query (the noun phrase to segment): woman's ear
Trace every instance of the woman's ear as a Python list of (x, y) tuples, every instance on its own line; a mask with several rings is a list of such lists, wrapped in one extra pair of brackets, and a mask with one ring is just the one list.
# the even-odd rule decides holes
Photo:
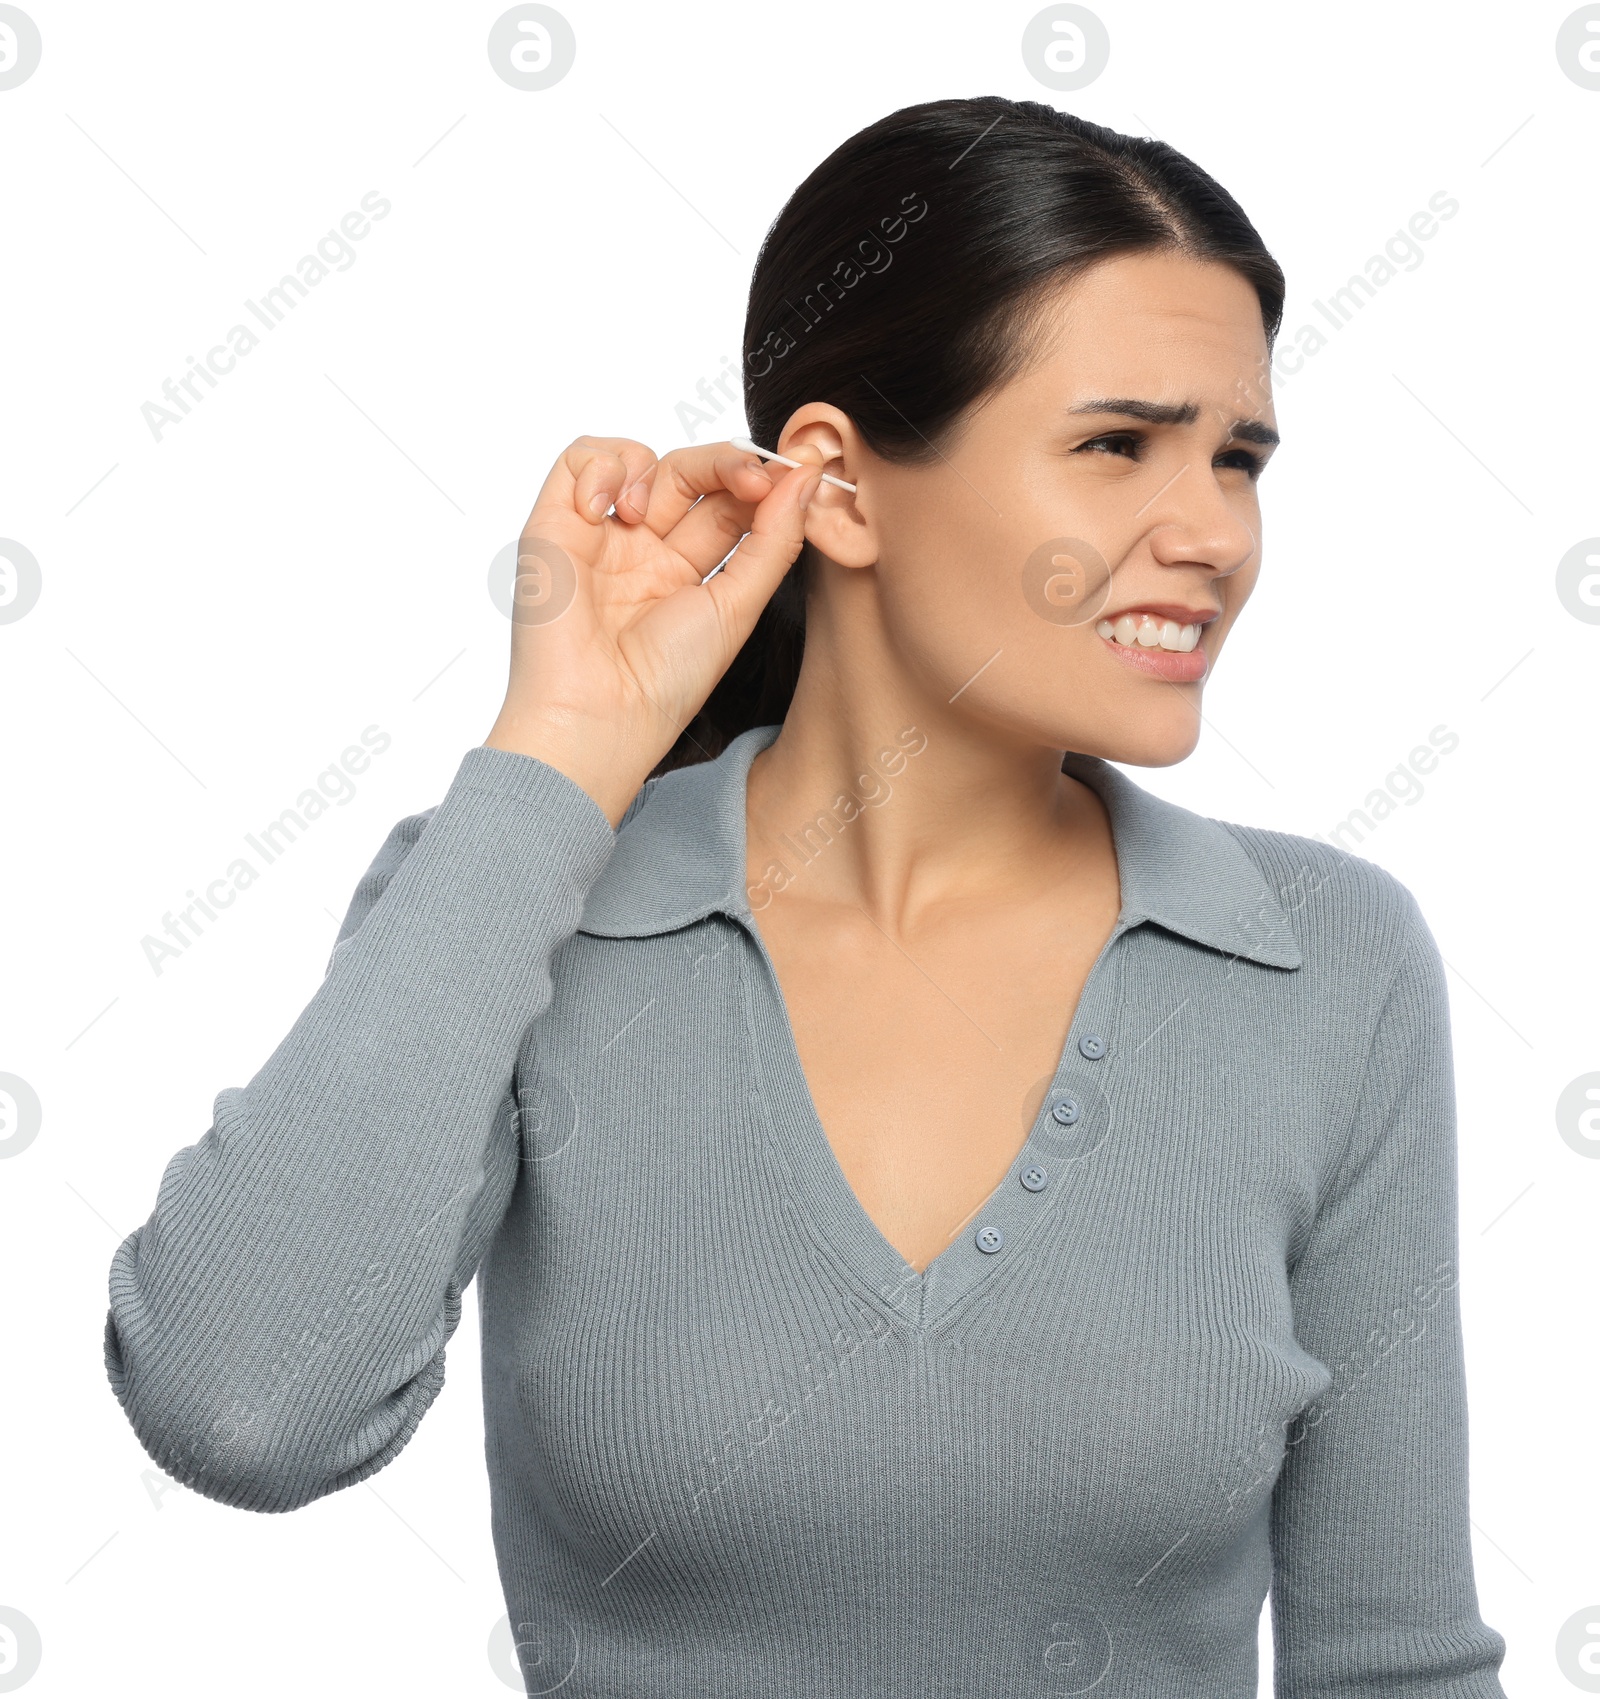
[(867, 516), (867, 492), (862, 486), (862, 478), (869, 475), (866, 449), (849, 418), (836, 408), (819, 406), (801, 409), (793, 417), (774, 446), (779, 453), (814, 463), (820, 453), (823, 472), (857, 486), (855, 493), (823, 480), (818, 484), (806, 512), (805, 532), (807, 543), (839, 565), (851, 568), (875, 565), (879, 553), (873, 528)]

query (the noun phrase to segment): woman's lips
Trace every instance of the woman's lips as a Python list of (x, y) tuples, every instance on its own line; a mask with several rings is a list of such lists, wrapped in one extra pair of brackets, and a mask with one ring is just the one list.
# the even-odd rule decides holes
[(1121, 662), (1145, 673), (1173, 682), (1194, 682), (1202, 679), (1207, 672), (1208, 660), (1202, 631), (1201, 640), (1191, 651), (1183, 652), (1165, 650), (1158, 646), (1124, 645), (1112, 638), (1098, 637), (1103, 646), (1112, 651)]

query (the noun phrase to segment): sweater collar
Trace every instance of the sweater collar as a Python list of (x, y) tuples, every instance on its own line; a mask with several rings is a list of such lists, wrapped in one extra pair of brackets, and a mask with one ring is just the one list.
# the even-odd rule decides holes
[[(580, 930), (608, 937), (646, 936), (675, 930), (717, 912), (750, 926), (755, 919), (746, 885), (746, 783), (751, 761), (777, 738), (779, 725), (746, 730), (712, 760), (672, 771), (648, 783), (620, 823), (612, 856), (589, 892)], [(1130, 927), (1146, 920), (1208, 947), (1268, 965), (1295, 969), (1302, 958), (1288, 914), (1254, 862), (1226, 825), (1153, 795), (1103, 758), (1068, 751), (1062, 769), (1094, 790), (1107, 808), (1116, 853), (1122, 896), (1121, 921)]]

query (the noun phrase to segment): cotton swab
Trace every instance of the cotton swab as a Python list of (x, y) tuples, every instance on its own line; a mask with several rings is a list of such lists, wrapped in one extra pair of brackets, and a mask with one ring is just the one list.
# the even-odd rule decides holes
[[(792, 468), (806, 464), (758, 446), (748, 438), (739, 437), (730, 439), (732, 446), (741, 451), (753, 453), (778, 462)], [(824, 473), (821, 479), (852, 493), (856, 493), (856, 485)]]

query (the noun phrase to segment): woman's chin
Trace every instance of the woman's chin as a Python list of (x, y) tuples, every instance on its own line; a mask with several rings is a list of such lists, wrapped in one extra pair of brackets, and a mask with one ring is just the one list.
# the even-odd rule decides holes
[(1200, 719), (1197, 711), (1185, 707), (1179, 714), (1153, 719), (1149, 725), (1122, 723), (1099, 728), (1087, 734), (1082, 727), (1063, 728), (1059, 741), (1061, 747), (1126, 765), (1158, 768), (1177, 764), (1192, 754), (1199, 741)]

